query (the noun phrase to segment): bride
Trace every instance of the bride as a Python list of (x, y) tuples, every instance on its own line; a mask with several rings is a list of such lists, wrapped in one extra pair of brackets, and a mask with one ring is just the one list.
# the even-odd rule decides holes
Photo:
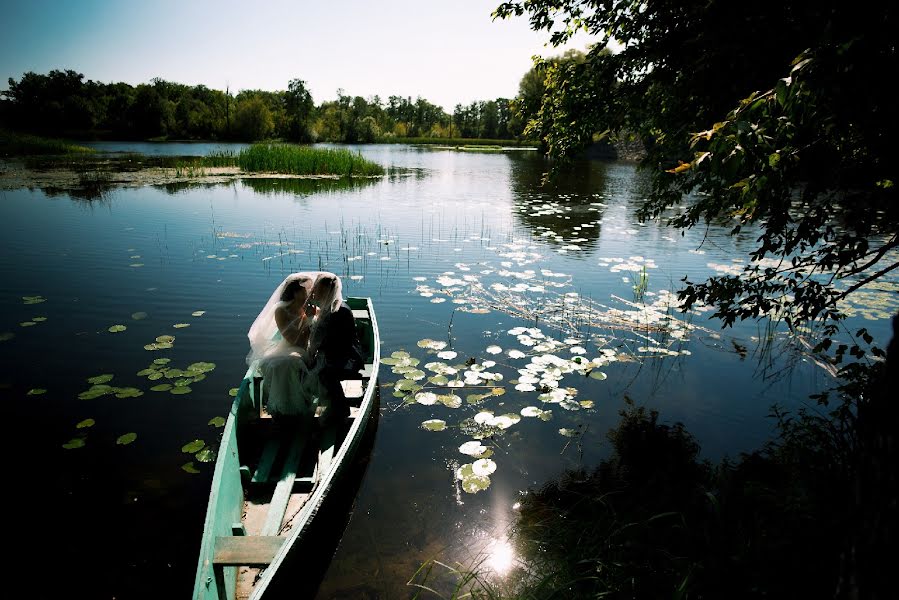
[(307, 363), (309, 339), (315, 317), (308, 304), (317, 273), (300, 272), (289, 275), (275, 290), (248, 332), (251, 350), (247, 358), (248, 365), (256, 362), (263, 377), (267, 400), (267, 409), (270, 414), (299, 417), (311, 415), (314, 408), (314, 399), (320, 395), (318, 369)]

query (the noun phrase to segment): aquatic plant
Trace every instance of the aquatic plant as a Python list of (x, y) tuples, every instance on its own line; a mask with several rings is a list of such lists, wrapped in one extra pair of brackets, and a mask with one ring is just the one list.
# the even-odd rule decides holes
[(383, 167), (363, 158), (360, 153), (354, 153), (345, 149), (326, 149), (284, 144), (255, 144), (240, 151), (237, 157), (237, 163), (241, 170), (249, 172), (265, 172), (304, 175), (376, 176), (385, 174)]
[(0, 156), (47, 155), (58, 155), (94, 153), (93, 149), (73, 144), (64, 140), (47, 138), (0, 129)]

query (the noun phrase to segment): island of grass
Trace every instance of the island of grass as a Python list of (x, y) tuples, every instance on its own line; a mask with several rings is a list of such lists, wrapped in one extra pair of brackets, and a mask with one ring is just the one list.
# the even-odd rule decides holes
[(383, 175), (385, 171), (382, 166), (366, 159), (360, 153), (340, 148), (317, 148), (286, 144), (260, 143), (241, 150), (237, 155), (227, 152), (208, 155), (203, 161), (204, 166), (216, 167), (236, 165), (244, 172), (253, 173), (270, 173), (300, 175), (325, 175), (347, 177), (367, 177)]

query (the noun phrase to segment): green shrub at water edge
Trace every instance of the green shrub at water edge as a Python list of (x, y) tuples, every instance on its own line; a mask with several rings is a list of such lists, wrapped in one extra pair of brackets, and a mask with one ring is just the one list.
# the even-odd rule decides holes
[(15, 156), (32, 155), (91, 153), (95, 150), (81, 146), (57, 139), (44, 138), (32, 135), (17, 133), (0, 129), (0, 156)]
[(365, 159), (360, 154), (344, 149), (324, 149), (284, 144), (256, 144), (241, 150), (237, 157), (237, 163), (241, 170), (251, 172), (268, 172), (304, 175), (376, 176), (385, 174), (383, 167)]

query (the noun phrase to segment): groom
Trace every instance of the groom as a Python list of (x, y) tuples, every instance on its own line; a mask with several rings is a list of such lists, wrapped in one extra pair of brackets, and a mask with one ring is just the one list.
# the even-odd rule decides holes
[(311, 302), (316, 306), (320, 323), (316, 328), (319, 339), (314, 341), (317, 346), (317, 350), (324, 358), (324, 365), (319, 374), (320, 380), (330, 399), (330, 407), (327, 414), (327, 420), (339, 422), (350, 415), (349, 403), (339, 382), (344, 379), (359, 379), (359, 371), (364, 365), (351, 309), (340, 299), (334, 297), (339, 287), (336, 276), (326, 272), (317, 278), (313, 287)]

